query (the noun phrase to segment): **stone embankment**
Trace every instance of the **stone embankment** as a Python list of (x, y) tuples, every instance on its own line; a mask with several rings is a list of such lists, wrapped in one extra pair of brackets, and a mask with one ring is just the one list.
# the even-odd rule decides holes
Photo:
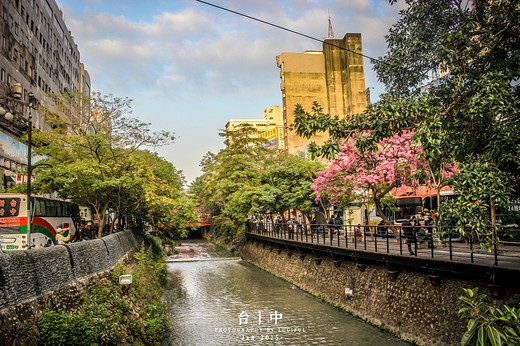
[(44, 248), (4, 253), (0, 253), (0, 342), (10, 340), (16, 330), (21, 331), (26, 322), (33, 321), (39, 317), (44, 309), (62, 309), (66, 311), (72, 311), (79, 306), (84, 288), (113, 269), (118, 261), (122, 259), (138, 247), (142, 240), (135, 232), (128, 230), (121, 232), (115, 233), (100, 239)]
[[(463, 295), (463, 288), (479, 287), (479, 292), (488, 293), (487, 287), (481, 284), (449, 278), (443, 278), (436, 282), (423, 273), (404, 270), (393, 272), (384, 266), (373, 265), (359, 266), (355, 262), (343, 261), (336, 261), (331, 257), (317, 258), (315, 254), (308, 253), (303, 256), (280, 248), (275, 249), (265, 244), (248, 240), (241, 243), (238, 249), (243, 259), (275, 275), (284, 279), (331, 304), (339, 307), (366, 321), (382, 328), (405, 340), (422, 345), (445, 345), (458, 344), (467, 323), (459, 318), (458, 311), (461, 306), (459, 297)], [(520, 296), (520, 290), (508, 292), (509, 300)], [(508, 301), (493, 300), (498, 307)]]

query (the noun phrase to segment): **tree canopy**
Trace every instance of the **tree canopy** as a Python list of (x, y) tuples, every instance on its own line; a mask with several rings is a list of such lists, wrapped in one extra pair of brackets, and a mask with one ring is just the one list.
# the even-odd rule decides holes
[[(174, 140), (174, 136), (168, 132), (151, 133), (148, 125), (131, 116), (130, 99), (120, 98), (93, 93), (92, 97), (87, 100), (65, 95), (63, 103), (75, 105), (89, 103), (90, 112), (80, 113), (52, 112), (44, 109), (44, 114), (54, 129), (50, 131), (36, 133), (34, 137), (36, 145), (35, 151), (44, 158), (34, 166), (46, 167), (37, 171), (38, 177), (33, 186), (34, 191), (44, 193), (57, 193), (60, 197), (70, 199), (79, 204), (90, 206), (99, 221), (98, 235), (100, 238), (105, 220), (104, 216), (109, 212), (114, 213), (116, 220), (124, 216), (134, 221), (145, 222), (158, 226), (172, 235), (182, 236), (188, 224), (196, 222), (194, 205), (182, 190), (184, 181), (180, 172), (156, 154), (146, 149), (168, 144)], [(63, 108), (78, 111), (81, 106)], [(110, 233), (114, 224), (110, 224)]]
[[(449, 183), (455, 186), (465, 186), (466, 204), (459, 200), (458, 217), (469, 212), (478, 219), (468, 220), (482, 232), (486, 227), (497, 223), (496, 214), (505, 207), (512, 194), (519, 194), (520, 122), (519, 112), (520, 106), (520, 7), (516, 1), (475, 1), (443, 0), (434, 2), (426, 0), (408, 0), (406, 9), (401, 11), (399, 21), (392, 26), (386, 36), (388, 51), (384, 56), (374, 61), (379, 80), (385, 84), (387, 92), (361, 114), (342, 117), (325, 115), (316, 103), (309, 114), (299, 106), (295, 111), (295, 130), (301, 135), (309, 137), (319, 131), (327, 131), (332, 139), (321, 147), (310, 147), (315, 154), (334, 158), (340, 149), (339, 141), (367, 130), (372, 134), (355, 142), (360, 151), (375, 151), (380, 140), (414, 129), (414, 142), (423, 149), (423, 156), (430, 171), (430, 182), (435, 180), (438, 186)], [(481, 201), (485, 213), (473, 213), (468, 208), (467, 200)], [(450, 171), (455, 172), (449, 181), (442, 178)], [(495, 182), (493, 193), (488, 190), (490, 180)]]
[(208, 153), (201, 162), (203, 174), (191, 185), (191, 191), (196, 195), (206, 211), (215, 217), (231, 220), (238, 233), (249, 216), (258, 214), (265, 215), (282, 215), (291, 208), (295, 208), (308, 215), (312, 213), (316, 206), (314, 202), (315, 196), (311, 186), (316, 171), (323, 169), (323, 164), (303, 157), (270, 150), (263, 147), (255, 129), (248, 126), (242, 126), (236, 130), (223, 133), (226, 138), (226, 147), (216, 154)]

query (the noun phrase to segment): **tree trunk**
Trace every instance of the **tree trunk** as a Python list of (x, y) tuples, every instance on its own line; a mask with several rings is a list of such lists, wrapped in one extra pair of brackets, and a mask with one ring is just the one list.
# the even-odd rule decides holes
[(492, 225), (495, 229), (496, 223), (496, 208), (495, 203), (490, 197), (490, 204), (491, 222)]
[[(373, 200), (374, 200), (376, 210), (381, 217), (384, 222), (387, 226), (388, 229), (392, 231), (398, 241), (400, 239), (400, 235), (397, 228), (393, 225), (392, 221), (388, 219), (386, 215), (384, 213), (381, 207), (381, 198), (374, 194)], [(377, 228), (376, 231), (377, 233)]]

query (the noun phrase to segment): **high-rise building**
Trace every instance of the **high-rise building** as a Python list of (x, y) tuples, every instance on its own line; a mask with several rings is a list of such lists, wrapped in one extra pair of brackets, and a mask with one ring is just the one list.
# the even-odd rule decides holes
[(323, 51), (307, 51), (303, 53), (293, 53), (283, 52), (276, 59), (280, 71), (284, 125), (284, 143), (290, 154), (304, 151), (311, 140), (321, 144), (329, 137), (323, 133), (308, 140), (298, 136), (288, 128), (294, 121), (294, 112), (296, 104), (300, 104), (307, 112), (311, 112), (313, 103), (318, 102), (324, 112), (332, 116), (338, 115), (342, 118), (348, 115), (362, 112), (367, 105), (362, 47), (361, 34), (355, 33), (348, 33), (341, 39), (326, 39), (323, 44)]
[[(1, 1), (0, 32), (0, 104), (14, 111), (22, 118), (28, 119), (28, 108), (21, 104), (28, 103), (30, 93), (50, 111), (59, 111), (55, 99), (64, 93), (76, 93), (90, 97), (91, 89), (90, 77), (80, 60), (80, 54), (71, 32), (67, 28), (61, 11), (54, 0), (16, 0), (16, 1)], [(12, 122), (1, 116), (0, 121), (0, 170), (9, 176), (18, 171), (26, 164), (27, 152), (26, 146), (17, 140), (27, 125), (26, 121)], [(50, 129), (38, 112), (33, 110), (31, 114), (33, 128), (37, 130)], [(13, 99), (12, 92), (15, 85), (21, 88), (20, 103)], [(79, 123), (84, 114), (75, 114)], [(4, 178), (4, 188), (7, 182)]]

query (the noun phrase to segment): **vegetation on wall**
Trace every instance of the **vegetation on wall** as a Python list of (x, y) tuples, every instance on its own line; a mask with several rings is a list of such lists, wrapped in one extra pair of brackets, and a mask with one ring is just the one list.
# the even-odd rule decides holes
[[(28, 345), (108, 345), (124, 344), (159, 345), (162, 338), (168, 327), (168, 319), (166, 309), (160, 299), (166, 275), (166, 268), (162, 246), (154, 246), (153, 241), (149, 247), (143, 246), (134, 256), (134, 260), (128, 265), (118, 264), (110, 278), (103, 279), (92, 286), (85, 292), (81, 308), (75, 313), (61, 311), (47, 310), (43, 312), (36, 325), (32, 326), (30, 335), (24, 341)], [(129, 288), (119, 284), (118, 279), (121, 274), (133, 274), (133, 281)]]

